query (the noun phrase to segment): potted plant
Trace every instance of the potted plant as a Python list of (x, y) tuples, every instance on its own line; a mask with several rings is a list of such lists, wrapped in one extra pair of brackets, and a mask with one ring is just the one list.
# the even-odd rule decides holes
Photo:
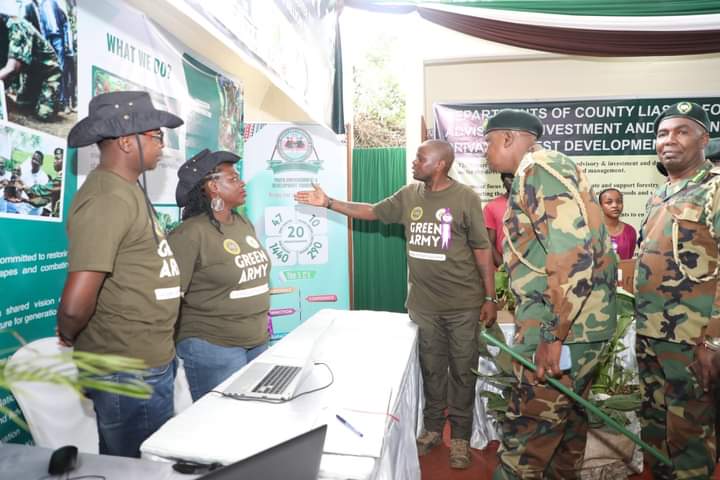
[[(0, 351), (0, 390), (10, 391), (11, 385), (18, 382), (41, 382), (67, 386), (81, 396), (86, 388), (116, 393), (137, 398), (149, 398), (152, 393), (152, 387), (141, 380), (132, 380), (117, 382), (96, 379), (97, 377), (121, 371), (139, 374), (146, 366), (142, 360), (119, 356), (68, 350), (64, 352), (50, 355), (37, 354), (27, 361), (8, 363), (9, 358), (2, 358), (10, 354), (12, 350)], [(27, 423), (12, 409), (0, 404), (0, 414), (5, 414), (12, 421), (24, 430), (28, 430)], [(78, 371), (68, 372), (68, 364), (74, 364)], [(11, 332), (23, 346), (26, 342), (14, 332)]]

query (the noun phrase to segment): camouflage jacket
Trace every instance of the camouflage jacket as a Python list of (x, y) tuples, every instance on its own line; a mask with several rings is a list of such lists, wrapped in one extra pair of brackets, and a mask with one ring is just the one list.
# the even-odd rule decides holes
[(59, 69), (59, 63), (55, 52), (49, 42), (43, 38), (41, 34), (28, 21), (15, 17), (10, 17), (7, 22), (8, 34), (8, 57), (13, 58), (28, 66), (32, 65), (39, 69), (41, 66), (47, 69)]
[(512, 290), (518, 301), (516, 313), (518, 351), (534, 350), (541, 337), (551, 341), (554, 337), (569, 343), (593, 342), (609, 339), (614, 332), (616, 324), (616, 293), (617, 259), (611, 248), (610, 237), (602, 219), (602, 212), (585, 174), (570, 158), (559, 152), (543, 150), (526, 154), (520, 165), (514, 179), (504, 220), (506, 237), (503, 250), (505, 267), (509, 273)]
[(641, 243), (636, 264), (635, 279), (637, 334), (674, 342), (697, 344), (703, 340), (705, 335), (720, 336), (720, 295), (718, 291), (718, 239), (720, 235), (720, 192), (714, 193), (720, 181), (720, 167), (714, 167), (707, 161), (693, 177), (672, 184), (667, 183), (659, 187), (647, 204), (645, 217), (641, 229)]

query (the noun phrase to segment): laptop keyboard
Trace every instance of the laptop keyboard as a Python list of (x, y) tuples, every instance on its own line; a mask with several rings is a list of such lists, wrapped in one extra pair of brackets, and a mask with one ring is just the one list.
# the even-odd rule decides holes
[(292, 366), (279, 366), (275, 365), (264, 377), (253, 390), (254, 393), (269, 394), (281, 394), (293, 379), (300, 371), (302, 367)]

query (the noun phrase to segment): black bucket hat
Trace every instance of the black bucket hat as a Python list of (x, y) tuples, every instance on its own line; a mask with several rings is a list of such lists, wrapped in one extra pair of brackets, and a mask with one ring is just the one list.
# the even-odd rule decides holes
[(148, 93), (143, 91), (119, 91), (97, 95), (90, 100), (88, 116), (73, 126), (68, 135), (68, 146), (73, 147), (80, 147), (93, 144), (107, 138), (115, 138), (157, 129), (164, 127), (173, 128), (180, 126), (185, 122), (177, 116), (169, 112), (155, 109)]
[(176, 189), (176, 201), (179, 207), (183, 207), (187, 205), (189, 192), (199, 183), (203, 181), (213, 170), (218, 165), (222, 163), (235, 163), (242, 158), (237, 155), (227, 151), (219, 151), (213, 152), (208, 149), (204, 149), (186, 161), (178, 170), (178, 183)]

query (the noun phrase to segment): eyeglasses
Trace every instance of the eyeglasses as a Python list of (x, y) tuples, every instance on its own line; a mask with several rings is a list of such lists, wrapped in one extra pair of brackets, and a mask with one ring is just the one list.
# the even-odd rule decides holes
[(142, 135), (150, 137), (156, 140), (162, 145), (164, 146), (164, 134), (163, 130), (158, 132), (143, 132)]
[(221, 173), (213, 173), (206, 176), (205, 178), (209, 180), (221, 180), (227, 183), (233, 184), (234, 183), (238, 183), (242, 181), (241, 177), (237, 175), (230, 176), (226, 176)]

